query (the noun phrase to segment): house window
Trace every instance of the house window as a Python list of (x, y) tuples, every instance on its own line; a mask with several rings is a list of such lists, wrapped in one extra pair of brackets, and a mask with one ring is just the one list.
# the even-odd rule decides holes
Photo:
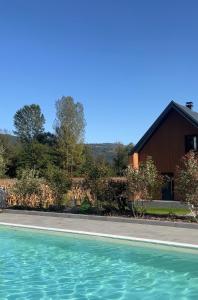
[(186, 152), (189, 152), (190, 150), (194, 151), (198, 151), (198, 136), (196, 135), (188, 135), (190, 136), (186, 136), (185, 143), (185, 148)]

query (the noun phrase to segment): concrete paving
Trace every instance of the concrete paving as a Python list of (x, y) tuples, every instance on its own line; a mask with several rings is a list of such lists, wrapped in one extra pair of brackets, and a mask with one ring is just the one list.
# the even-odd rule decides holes
[(198, 229), (172, 227), (166, 226), (151, 225), (143, 224), (123, 223), (107, 221), (101, 221), (84, 219), (70, 218), (62, 218), (58, 217), (22, 214), (17, 213), (17, 214), (2, 212), (0, 215), (0, 222), (28, 225), (34, 226), (47, 227), (51, 227), (61, 229), (80, 231), (84, 231), (98, 233), (115, 235), (119, 235), (138, 238), (151, 239), (180, 243), (187, 243), (195, 245), (198, 245)]

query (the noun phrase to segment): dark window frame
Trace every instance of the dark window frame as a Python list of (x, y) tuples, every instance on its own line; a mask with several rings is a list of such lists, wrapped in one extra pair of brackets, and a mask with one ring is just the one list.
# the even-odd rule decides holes
[[(185, 153), (189, 153), (187, 152), (192, 151), (197, 152), (198, 150), (198, 134), (189, 134), (191, 135), (186, 135), (185, 138)], [(192, 147), (193, 143), (193, 139), (191, 142), (191, 146), (190, 143), (190, 137), (191, 139), (196, 138), (196, 148)]]

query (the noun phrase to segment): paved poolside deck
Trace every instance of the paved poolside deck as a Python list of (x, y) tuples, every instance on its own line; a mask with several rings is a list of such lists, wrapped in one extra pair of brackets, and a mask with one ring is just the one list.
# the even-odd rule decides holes
[(24, 214), (16, 213), (18, 214), (4, 212), (0, 214), (0, 222), (26, 225), (33, 226), (37, 226), (46, 228), (48, 227), (60, 229), (79, 231), (84, 231), (92, 233), (99, 233), (104, 234), (117, 235), (121, 236), (156, 240), (163, 241), (167, 241), (177, 243), (186, 243), (198, 246), (198, 229), (194, 228), (182, 228), (165, 226), (142, 224), (127, 223), (98, 220), (93, 220), (85, 219), (56, 217), (47, 215), (36, 215)]

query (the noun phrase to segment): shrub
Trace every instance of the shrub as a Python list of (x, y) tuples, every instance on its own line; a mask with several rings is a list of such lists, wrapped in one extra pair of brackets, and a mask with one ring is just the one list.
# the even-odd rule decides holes
[(107, 183), (105, 199), (108, 203), (109, 213), (111, 213), (111, 210), (115, 212), (115, 211), (119, 211), (121, 213), (125, 213), (128, 209), (127, 200), (128, 196), (127, 189), (127, 180), (124, 178), (120, 179), (122, 178), (116, 179), (110, 178)]
[(195, 152), (191, 151), (182, 158), (181, 165), (176, 167), (178, 168), (177, 169), (175, 181), (175, 188), (181, 201), (183, 201), (186, 203), (193, 214), (193, 215), (196, 219), (198, 215), (198, 156)]
[(88, 213), (87, 214), (91, 212), (92, 207), (91, 203), (88, 198), (85, 198), (82, 203), (80, 207), (80, 213), (84, 214)]
[(84, 187), (90, 191), (93, 201), (98, 211), (98, 213), (102, 206), (102, 202), (104, 201), (108, 186), (108, 180), (110, 172), (108, 165), (102, 161), (99, 163), (94, 163), (91, 168), (87, 171), (87, 173), (85, 177)]
[(45, 173), (45, 178), (51, 189), (53, 190), (55, 199), (56, 199), (56, 204), (58, 205), (62, 205), (64, 201), (65, 196), (68, 191), (71, 187), (72, 183), (71, 179), (68, 175), (66, 171), (56, 167), (50, 165)]
[(49, 186), (45, 183), (46, 182), (38, 177), (38, 173), (34, 170), (22, 170), (18, 180), (14, 183), (12, 187), (8, 189), (8, 193), (7, 202), (8, 206), (18, 206), (28, 208), (47, 208), (54, 203), (54, 198), (53, 193)]
[(39, 195), (41, 194), (41, 180), (38, 175), (38, 173), (36, 170), (32, 169), (22, 169), (18, 175), (18, 179), (13, 187), (13, 190), (14, 192), (22, 197), (24, 197), (32, 195), (32, 194)]
[(129, 196), (131, 201), (131, 208), (135, 217), (138, 214), (142, 216), (144, 215), (145, 211), (144, 200), (150, 200), (154, 199), (155, 196), (162, 185), (162, 178), (158, 173), (157, 169), (151, 157), (147, 157), (146, 161), (141, 163), (138, 170), (134, 168), (130, 166), (129, 166), (126, 172), (128, 187)]

